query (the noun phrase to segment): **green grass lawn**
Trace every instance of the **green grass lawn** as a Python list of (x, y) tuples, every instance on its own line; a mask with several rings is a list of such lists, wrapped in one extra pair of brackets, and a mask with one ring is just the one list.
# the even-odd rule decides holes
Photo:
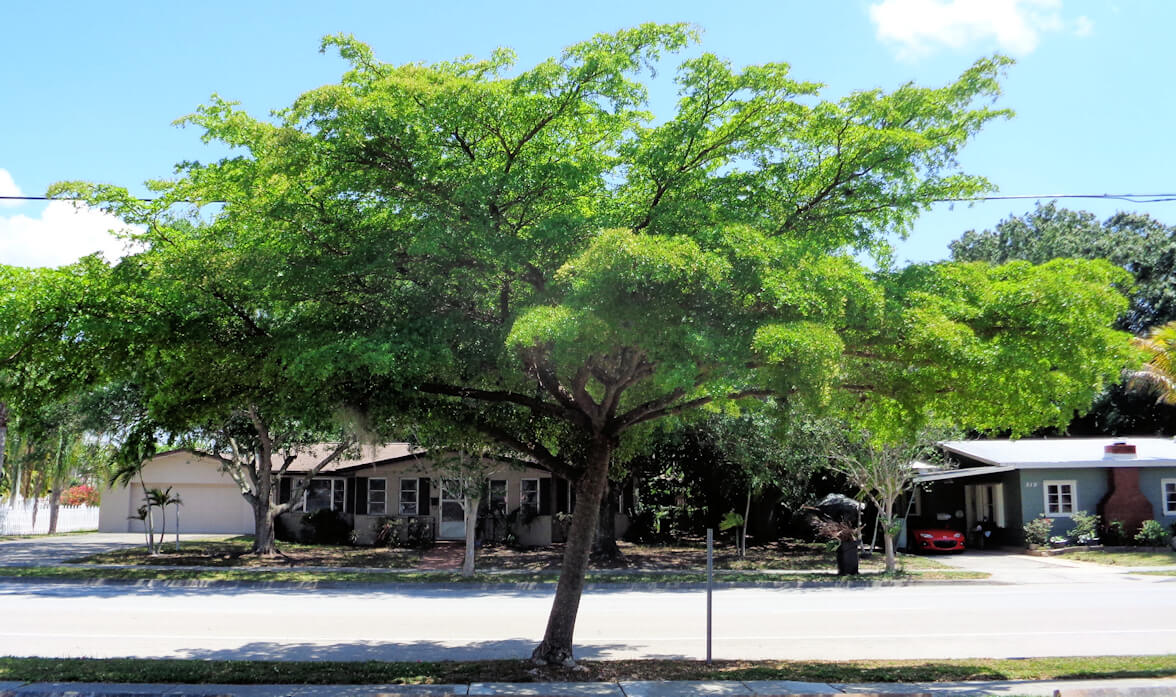
[(702, 662), (681, 660), (581, 661), (579, 669), (553, 668), (535, 669), (529, 662), (518, 660), (441, 662), (289, 662), (176, 660), (0, 658), (0, 681), (267, 684), (376, 684), (380, 683), (431, 684), (493, 682), (660, 680), (786, 680), (840, 683), (879, 682), (932, 682), (978, 680), (1026, 680), (1152, 678), (1176, 676), (1176, 655), (1161, 656), (930, 660), (825, 662), (815, 661), (717, 661), (709, 666)]
[[(182, 542), (178, 551), (171, 545), (164, 544), (161, 555), (151, 556), (142, 548), (132, 548), (91, 555), (69, 561), (80, 564), (112, 564), (186, 566), (208, 566), (230, 568), (267, 568), (296, 566), (347, 567), (370, 569), (409, 569), (418, 567), (421, 552), (413, 550), (337, 545), (314, 545), (279, 543), (280, 557), (260, 558), (248, 554), (253, 538), (242, 536), (222, 541), (198, 541)], [(815, 571), (836, 569), (834, 553), (823, 544), (790, 541), (750, 548), (746, 557), (741, 558), (728, 547), (719, 547), (715, 554), (715, 569), (735, 571), (781, 570), (788, 571)], [(702, 571), (706, 565), (705, 547), (697, 544), (652, 545), (621, 542), (622, 558), (593, 564), (595, 570), (658, 571)], [(520, 549), (497, 545), (484, 547), (478, 551), (477, 568), (484, 570), (504, 570), (533, 572), (558, 571), (562, 558), (562, 545), (528, 549)], [(899, 555), (900, 567), (907, 571), (951, 571), (949, 567), (931, 558), (913, 555)], [(883, 555), (875, 554), (860, 561), (863, 572), (880, 572), (884, 567)]]
[(1115, 551), (1109, 552), (1098, 550), (1081, 550), (1073, 552), (1069, 552), (1062, 556), (1063, 559), (1108, 565), (1125, 566), (1157, 566), (1176, 565), (1176, 553), (1170, 552), (1143, 551), (1121, 552)]

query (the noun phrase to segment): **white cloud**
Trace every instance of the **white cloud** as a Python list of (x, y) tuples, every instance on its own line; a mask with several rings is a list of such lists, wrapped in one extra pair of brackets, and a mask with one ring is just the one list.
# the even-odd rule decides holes
[[(940, 48), (961, 49), (992, 43), (1001, 51), (1017, 55), (1025, 55), (1036, 49), (1042, 34), (1064, 30), (1066, 25), (1061, 16), (1061, 0), (881, 0), (868, 8), (879, 39), (896, 47), (900, 58), (915, 59), (928, 55)], [(1088, 35), (1093, 29), (1093, 21), (1081, 16), (1074, 25), (1074, 33), (1079, 36)]]
[(111, 235), (110, 230), (125, 230), (129, 227), (114, 216), (98, 210), (63, 201), (51, 201), (36, 218), (21, 214), (0, 217), (0, 264), (29, 267), (58, 266), (72, 263), (84, 256), (100, 251), (108, 259), (115, 259), (126, 253), (126, 242)]
[[(14, 179), (7, 170), (0, 168), (0, 196), (22, 196), (23, 193), (16, 184)], [(21, 205), (20, 201), (7, 200), (0, 198), (0, 207), (13, 207)]]
[(1087, 37), (1092, 35), (1094, 30), (1094, 24), (1092, 20), (1085, 16), (1079, 16), (1074, 23), (1074, 35), (1078, 37)]

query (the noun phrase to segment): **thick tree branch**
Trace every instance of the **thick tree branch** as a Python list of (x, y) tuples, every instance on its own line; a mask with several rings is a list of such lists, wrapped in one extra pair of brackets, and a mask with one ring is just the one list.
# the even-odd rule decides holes
[(577, 411), (558, 404), (554, 404), (529, 396), (507, 391), (497, 391), (455, 386), (439, 383), (424, 383), (417, 386), (420, 391), (432, 394), (457, 397), (492, 403), (505, 403), (516, 404), (530, 409), (534, 412), (578, 423), (584, 415)]
[[(643, 422), (660, 418), (680, 413), (703, 406), (719, 398), (734, 400), (746, 398), (765, 398), (782, 395), (779, 391), (758, 388), (744, 390), (719, 396), (709, 396), (683, 402), (673, 406), (667, 406), (672, 399), (665, 398), (649, 402), (628, 412), (612, 422), (608, 431), (610, 435), (618, 435), (626, 429)], [(650, 408), (650, 404), (667, 403), (666, 406)], [(674, 399), (680, 397), (683, 391), (677, 390), (673, 394), (677, 394)]]

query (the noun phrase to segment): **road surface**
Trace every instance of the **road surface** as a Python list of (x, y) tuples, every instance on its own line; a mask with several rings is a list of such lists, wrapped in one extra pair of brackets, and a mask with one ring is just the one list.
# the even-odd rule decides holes
[[(421, 660), (525, 657), (541, 637), (553, 590), (415, 586), (397, 590), (357, 588), (305, 591), (240, 588), (156, 588), (0, 582), (0, 655), (72, 657), (143, 657), (296, 660)], [(1023, 585), (969, 584), (839, 589), (723, 589), (714, 594), (714, 658), (771, 659), (947, 658), (1176, 653), (1176, 577), (1120, 577), (1103, 582)], [(703, 590), (649, 590), (595, 589), (584, 595), (576, 637), (578, 657), (600, 659), (671, 657), (700, 658), (705, 656), (705, 596)]]

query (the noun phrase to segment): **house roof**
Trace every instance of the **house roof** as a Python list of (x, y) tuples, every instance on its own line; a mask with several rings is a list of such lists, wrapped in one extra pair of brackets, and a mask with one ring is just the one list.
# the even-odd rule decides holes
[[(415, 455), (423, 455), (427, 451), (408, 443), (391, 443), (380, 445), (364, 445), (346, 452), (321, 470), (321, 474), (336, 472), (392, 461)], [(287, 470), (289, 474), (305, 473), (313, 470), (316, 465), (334, 449), (335, 444), (318, 444), (296, 454), (296, 458)]]
[[(427, 451), (408, 443), (390, 443), (379, 445), (362, 445), (348, 451), (322, 469), (319, 474), (328, 474), (392, 461), (412, 456), (422, 455)], [(296, 457), (287, 470), (287, 474), (298, 474), (312, 471), (317, 463), (334, 449), (335, 444), (316, 444), (296, 453)], [(157, 453), (153, 459), (179, 452), (187, 452), (198, 456), (204, 454), (185, 448)], [(274, 469), (279, 469), (282, 460), (275, 458)]]
[[(1101, 438), (1054, 438), (1011, 440), (944, 441), (939, 444), (945, 451), (966, 457), (991, 466), (1008, 466), (1019, 469), (1042, 469), (1096, 467), (1176, 467), (1176, 441), (1168, 438), (1140, 437), (1105, 437)], [(1109, 454), (1104, 451), (1105, 446), (1124, 442), (1136, 447), (1135, 454)]]

